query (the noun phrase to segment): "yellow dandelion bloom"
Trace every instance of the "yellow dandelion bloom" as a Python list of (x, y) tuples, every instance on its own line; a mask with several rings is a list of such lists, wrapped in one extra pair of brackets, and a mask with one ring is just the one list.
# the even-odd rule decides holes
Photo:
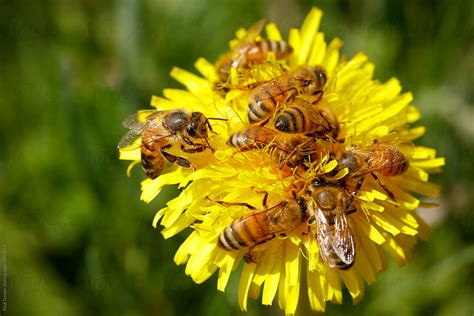
[[(143, 181), (141, 199), (146, 202), (153, 200), (165, 185), (178, 184), (183, 191), (156, 214), (153, 225), (163, 225), (162, 236), (169, 238), (189, 227), (192, 231), (173, 257), (176, 263), (186, 265), (185, 273), (197, 283), (202, 283), (218, 271), (217, 290), (225, 291), (230, 275), (242, 265), (237, 299), (242, 310), (246, 310), (248, 297), (257, 298), (261, 295), (262, 304), (271, 305), (276, 295), (280, 307), (288, 314), (295, 314), (301, 289), (306, 289), (311, 308), (316, 311), (324, 311), (326, 302), (341, 304), (344, 286), (356, 304), (363, 298), (365, 284), (374, 283), (376, 274), (386, 267), (386, 254), (392, 256), (400, 266), (407, 263), (417, 238), (427, 238), (431, 230), (415, 212), (422, 204), (417, 196), (436, 197), (439, 192), (438, 186), (428, 182), (428, 173), (438, 171), (444, 164), (444, 158), (437, 158), (434, 149), (413, 145), (412, 141), (426, 132), (422, 126), (410, 126), (421, 117), (410, 93), (403, 92), (399, 81), (393, 78), (384, 83), (373, 79), (374, 66), (362, 52), (349, 59), (339, 54), (343, 42), (337, 38), (327, 43), (319, 29), (322, 12), (314, 7), (300, 29), (291, 29), (287, 42), (293, 49), (288, 58), (277, 58), (274, 53), (267, 54), (265, 61), (241, 67), (229, 67), (224, 83), (214, 64), (201, 58), (194, 64), (201, 76), (175, 67), (170, 74), (187, 89), (165, 89), (162, 97), (153, 97), (150, 104), (159, 111), (182, 109), (203, 113), (212, 129), (209, 133), (207, 147), (197, 152), (183, 152), (179, 144), (190, 143), (174, 137), (166, 149), (175, 158), (179, 156), (192, 163), (192, 168), (177, 164), (166, 164), (160, 175)], [(317, 105), (331, 110), (339, 124), (338, 140), (309, 138), (320, 150), (304, 166), (291, 171), (279, 157), (271, 142), (252, 150), (239, 150), (226, 144), (230, 136), (249, 127), (248, 117), (249, 97), (253, 87), (301, 68), (314, 66), (323, 67), (326, 78), (324, 93)], [(342, 268), (328, 264), (320, 237), (334, 227), (328, 224), (319, 227), (316, 211), (323, 207), (321, 201), (307, 193), (315, 179), (332, 177), (345, 185), (335, 189), (348, 199), (354, 187), (364, 178), (360, 188), (352, 194), (354, 210), (341, 215), (353, 235), (355, 260)], [(221, 234), (237, 219), (255, 214), (274, 214), (290, 205), (299, 196), (304, 196), (303, 202), (309, 214), (294, 227), (258, 244), (230, 251), (219, 245)], [(395, 176), (367, 172), (350, 178), (350, 168), (339, 168), (340, 161), (330, 154), (333, 147), (351, 149), (384, 148), (384, 144), (390, 144), (407, 159), (406, 170)], [(128, 134), (136, 137), (120, 149), (120, 159), (133, 161), (130, 166), (141, 162), (139, 130)], [(240, 29), (236, 39), (230, 42), (231, 51), (237, 51), (245, 38), (261, 39), (258, 31)], [(282, 38), (276, 24), (265, 24), (266, 39), (281, 42)], [(147, 116), (138, 114), (133, 120), (143, 122)], [(307, 279), (306, 287), (300, 284), (301, 279)]]

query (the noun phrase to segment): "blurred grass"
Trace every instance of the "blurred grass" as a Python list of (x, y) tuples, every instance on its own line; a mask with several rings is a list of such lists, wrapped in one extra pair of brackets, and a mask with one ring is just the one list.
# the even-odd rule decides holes
[[(276, 22), (284, 32), (290, 27), (299, 26), (312, 4), (321, 7), (325, 13), (321, 28), (329, 39), (338, 36), (346, 42), (343, 51), (349, 56), (363, 49), (376, 64), (376, 78), (386, 80), (392, 76), (399, 77), (406, 91), (412, 91), (423, 115), (420, 124), (428, 126), (428, 133), (418, 143), (436, 147), (440, 155), (448, 159), (443, 173), (433, 178), (444, 187), (441, 206), (422, 213), (435, 225), (432, 239), (417, 246), (412, 264), (402, 269), (391, 265), (367, 291), (361, 304), (353, 306), (347, 294), (343, 306), (328, 305), (328, 314), (469, 315), (474, 314), (474, 217), (473, 213), (474, 145), (474, 4), (470, 1), (353, 1), (193, 1), (144, 1), (110, 0), (99, 2), (88, 0), (35, 2), (22, 0), (0, 3), (0, 144), (2, 149), (0, 157), (0, 243), (6, 248), (8, 268), (8, 315), (195, 315), (240, 314), (236, 300), (237, 274), (232, 277), (226, 293), (217, 292), (215, 276), (202, 285), (195, 285), (171, 259), (188, 232), (167, 241), (150, 225), (155, 212), (177, 193), (176, 188), (168, 188), (149, 206), (139, 201), (139, 183), (143, 176), (138, 167), (128, 179), (125, 174), (126, 163), (117, 160), (116, 144), (125, 131), (121, 126), (122, 119), (136, 110), (148, 106), (151, 95), (159, 95), (163, 88), (180, 86), (167, 75), (174, 65), (192, 70), (194, 61), (201, 56), (214, 61), (227, 47), (227, 43), (239, 26), (248, 26), (263, 17)], [(280, 314), (276, 301), (273, 307), (261, 307), (258, 302), (251, 302), (248, 315)], [(299, 314), (309, 313), (305, 295), (302, 291)]]

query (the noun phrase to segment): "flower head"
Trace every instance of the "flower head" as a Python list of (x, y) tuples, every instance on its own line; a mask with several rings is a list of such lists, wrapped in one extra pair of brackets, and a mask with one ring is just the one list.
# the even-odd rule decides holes
[[(425, 128), (410, 126), (421, 117), (409, 93), (403, 93), (399, 81), (394, 78), (382, 83), (373, 79), (374, 66), (362, 52), (349, 59), (340, 55), (341, 40), (335, 39), (326, 44), (323, 33), (318, 31), (322, 12), (314, 7), (300, 29), (290, 29), (288, 43), (292, 49), (290, 55), (279, 58), (278, 53), (269, 52), (261, 62), (243, 64), (234, 57), (247, 43), (261, 40), (258, 27), (264, 27), (262, 22), (248, 31), (241, 29), (230, 45), (232, 54), (223, 56), (237, 63), (226, 68), (227, 74), (222, 76), (223, 67), (199, 58), (195, 65), (202, 77), (178, 68), (171, 70), (171, 76), (184, 85), (187, 90), (165, 89), (162, 97), (152, 97), (151, 105), (160, 111), (183, 109), (203, 113), (210, 125), (207, 145), (197, 152), (182, 152), (183, 139), (174, 138), (166, 152), (192, 162), (192, 168), (170, 163), (156, 179), (148, 178), (142, 182), (142, 201), (151, 202), (165, 185), (178, 184), (182, 192), (157, 213), (153, 224), (163, 226), (162, 235), (168, 239), (190, 226), (192, 231), (174, 256), (176, 264), (186, 264), (186, 273), (197, 283), (202, 283), (218, 270), (218, 289), (224, 292), (231, 274), (242, 264), (238, 296), (240, 307), (246, 311), (248, 296), (255, 298), (262, 294), (262, 304), (272, 304), (278, 292), (278, 304), (288, 314), (293, 314), (297, 306), (300, 289), (306, 288), (312, 310), (324, 311), (326, 301), (342, 304), (342, 292), (344, 285), (356, 303), (362, 299), (365, 285), (374, 282), (376, 274), (386, 267), (386, 253), (393, 257), (400, 266), (410, 260), (410, 252), (418, 237), (427, 239), (430, 229), (415, 212), (422, 203), (412, 193), (433, 197), (439, 194), (439, 188), (428, 181), (428, 174), (445, 164), (443, 158), (436, 158), (434, 149), (413, 145), (412, 141), (424, 134)], [(276, 114), (268, 119), (270, 123), (249, 124), (249, 98), (258, 86), (301, 69), (315, 66), (324, 69), (324, 90), (313, 103), (333, 116), (337, 122), (337, 136), (325, 137), (289, 134), (277, 131), (271, 126)], [(281, 220), (289, 214), (282, 225), (285, 229), (271, 231), (271, 237), (251, 245), (244, 240), (223, 235), (226, 230), (237, 229), (234, 221), (251, 217), (263, 228), (273, 225), (263, 221)], [(269, 141), (256, 144), (253, 148), (236, 149), (228, 144), (230, 136), (249, 127), (265, 125), (271, 136)], [(138, 146), (120, 149), (120, 159), (133, 161), (131, 166), (142, 159)], [(394, 151), (405, 159), (404, 167), (388, 165), (396, 171), (372, 166), (394, 157)], [(325, 217), (324, 200), (326, 196), (332, 197), (339, 212), (332, 218)], [(367, 170), (358, 173), (350, 163), (344, 164), (342, 158), (350, 155), (358, 159), (362, 158)], [(273, 41), (283, 41), (276, 24), (270, 23), (265, 26), (267, 38)], [(329, 239), (346, 232), (354, 245), (342, 246)], [(325, 250), (338, 260), (348, 257), (350, 262), (341, 267), (332, 265), (325, 254)], [(258, 233), (247, 223), (247, 239), (257, 238)], [(353, 262), (347, 253), (339, 253), (337, 249), (353, 250)], [(287, 146), (286, 139), (300, 141), (296, 147)], [(307, 286), (301, 287), (302, 273), (306, 274)], [(284, 137), (284, 151), (278, 144), (279, 137)], [(304, 95), (302, 86), (293, 89)], [(236, 243), (225, 248), (223, 242)], [(286, 100), (274, 104), (279, 104), (290, 105)], [(305, 159), (293, 162), (294, 157)], [(307, 213), (295, 217), (302, 210)], [(316, 183), (324, 183), (320, 188)]]

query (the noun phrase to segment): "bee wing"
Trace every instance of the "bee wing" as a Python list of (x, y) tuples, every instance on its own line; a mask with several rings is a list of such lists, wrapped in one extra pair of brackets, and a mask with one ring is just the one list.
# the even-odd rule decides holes
[(324, 217), (321, 210), (318, 209), (318, 216), (316, 216), (317, 230), (317, 240), (322, 260), (331, 268), (335, 267), (344, 268), (350, 267), (354, 261), (355, 255), (355, 245), (353, 235), (346, 218), (344, 214), (340, 213), (335, 216), (335, 221), (334, 225), (330, 225)]
[(255, 40), (263, 30), (266, 21), (263, 19), (261, 19), (254, 24), (248, 29), (246, 34), (241, 40), (239, 46), (242, 46), (251, 42)]
[(355, 244), (353, 234), (346, 216), (342, 211), (335, 216), (335, 228), (332, 245), (335, 252), (337, 256), (344, 264), (349, 265), (353, 263), (355, 256)]
[(334, 253), (332, 243), (332, 231), (331, 227), (325, 218), (320, 209), (318, 209), (315, 217), (316, 221), (317, 232), (316, 237), (317, 235), (317, 243), (319, 248), (319, 252), (322, 259), (329, 267), (334, 267), (337, 265), (337, 261), (334, 257)]
[(370, 146), (366, 146), (354, 148), (347, 150), (361, 157), (366, 162), (369, 167), (359, 174), (360, 175), (380, 171), (384, 169), (389, 169), (397, 167), (402, 164), (406, 164), (406, 160), (413, 154), (414, 146), (409, 143), (399, 144), (392, 142), (377, 142)]
[(246, 53), (247, 53), (249, 47), (247, 46), (251, 43), (257, 38), (263, 29), (265, 23), (264, 19), (258, 21), (248, 29), (246, 35), (241, 39), (239, 41), (237, 45), (233, 51), (232, 60), (232, 67), (237, 68), (242, 62)]
[(118, 145), (119, 150), (120, 149), (124, 149), (127, 148), (127, 150), (132, 150), (140, 146), (140, 144), (136, 144), (136, 146), (130, 146), (141, 136), (141, 132), (137, 133), (133, 130), (132, 129), (124, 135), (120, 141)]
[(122, 149), (126, 148), (130, 150), (137, 148), (140, 145), (130, 147), (141, 135), (144, 129), (147, 120), (152, 114), (161, 113), (160, 111), (152, 110), (141, 110), (136, 113), (129, 116), (123, 120), (122, 125), (130, 130), (123, 136), (118, 145), (118, 148)]

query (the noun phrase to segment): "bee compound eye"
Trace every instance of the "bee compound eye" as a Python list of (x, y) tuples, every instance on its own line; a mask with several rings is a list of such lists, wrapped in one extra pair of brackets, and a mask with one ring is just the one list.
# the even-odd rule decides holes
[(325, 72), (324, 71), (320, 71), (318, 75), (318, 78), (322, 86), (323, 85), (327, 82), (327, 76)]
[(195, 137), (197, 133), (196, 134), (196, 130), (193, 123), (190, 123), (187, 128), (187, 132), (189, 136), (194, 137)]

